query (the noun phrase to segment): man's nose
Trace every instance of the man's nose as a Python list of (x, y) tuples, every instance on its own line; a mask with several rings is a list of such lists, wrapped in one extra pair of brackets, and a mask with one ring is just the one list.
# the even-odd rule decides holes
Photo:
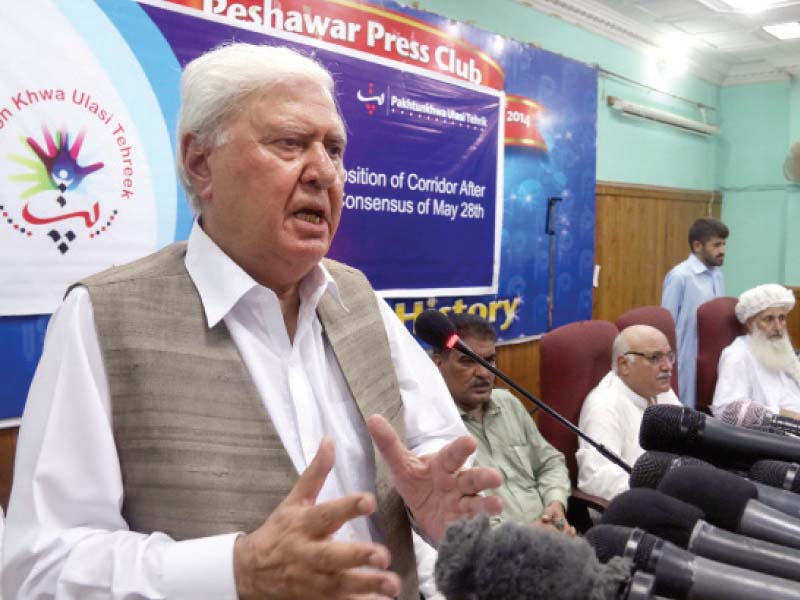
[(325, 144), (321, 142), (313, 142), (309, 147), (307, 161), (302, 176), (303, 183), (315, 185), (322, 189), (327, 189), (336, 183), (340, 176), (340, 171), (338, 163), (331, 157)]
[(476, 367), (475, 376), (479, 378), (486, 379), (491, 378), (494, 374), (487, 368), (481, 364), (476, 362), (475, 365)]

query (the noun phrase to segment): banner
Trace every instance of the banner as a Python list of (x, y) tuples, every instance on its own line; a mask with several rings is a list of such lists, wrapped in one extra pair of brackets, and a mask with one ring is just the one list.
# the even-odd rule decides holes
[[(0, 281), (0, 315), (50, 313), (58, 305), (69, 283), (112, 265), (129, 262), (172, 240), (176, 191), (169, 136), (159, 106), (132, 50), (115, 35), (101, 40), (83, 35), (72, 14), (57, 10), (51, 2), (2, 3), (0, 17), (4, 25), (4, 63), (0, 87), (0, 202)], [(161, 194), (170, 201), (160, 211), (153, 200)], [(93, 5), (88, 11), (69, 11), (89, 13), (95, 20), (103, 14)]]
[[(6, 55), (0, 86), (0, 262), (0, 365), (16, 365), (21, 354), (35, 362), (45, 316), (56, 308), (68, 284), (89, 274), (134, 259), (187, 236), (193, 218), (174, 174), (175, 133), (181, 67), (206, 50), (231, 40), (290, 46), (314, 55), (334, 73), (338, 100), (349, 130), (343, 218), (329, 256), (362, 269), (408, 327), (424, 308), (481, 314), (495, 324), (501, 341), (525, 341), (546, 331), (551, 296), (554, 326), (591, 317), (597, 91), (596, 70), (547, 51), (387, 0), (31, 0), (0, 5)], [(8, 390), (17, 403), (0, 416), (17, 416), (32, 368), (16, 370), (0, 382), (0, 394)], [(547, 199), (557, 197), (553, 240), (545, 230)], [(15, 345), (25, 338), (25, 353)]]

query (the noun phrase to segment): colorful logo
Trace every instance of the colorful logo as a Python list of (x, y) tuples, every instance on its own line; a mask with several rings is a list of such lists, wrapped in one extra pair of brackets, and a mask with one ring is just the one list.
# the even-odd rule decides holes
[(385, 93), (377, 94), (375, 92), (375, 86), (373, 82), (368, 82), (366, 95), (359, 89), (356, 95), (358, 101), (363, 103), (369, 116), (373, 116), (378, 107), (383, 105), (385, 101)]
[[(33, 235), (32, 226), (48, 226), (47, 234), (54, 242), (61, 253), (65, 254), (77, 236), (69, 225), (59, 231), (58, 223), (76, 221), (90, 231), (100, 219), (100, 207), (97, 201), (92, 202), (87, 210), (84, 194), (79, 200), (75, 195), (88, 176), (104, 168), (104, 163), (81, 164), (78, 159), (86, 138), (86, 129), (81, 130), (72, 141), (66, 128), (57, 130), (54, 137), (47, 125), (42, 125), (43, 144), (32, 137), (21, 137), (20, 141), (31, 154), (27, 156), (13, 154), (7, 155), (10, 160), (28, 169), (27, 173), (8, 175), (9, 180), (29, 185), (19, 196), (25, 201), (18, 223), (5, 207), (0, 206), (5, 221), (16, 230), (29, 237)], [(50, 200), (59, 206), (50, 205)], [(115, 215), (110, 215), (109, 219), (113, 220)]]

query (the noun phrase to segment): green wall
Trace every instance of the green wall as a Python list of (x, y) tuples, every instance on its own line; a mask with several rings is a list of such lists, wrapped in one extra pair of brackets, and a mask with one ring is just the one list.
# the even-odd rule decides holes
[[(800, 222), (800, 186), (794, 186), (787, 194), (786, 228), (787, 232), (785, 262), (785, 284), (800, 286), (800, 237), (797, 230), (797, 226)], [(800, 82), (795, 78), (790, 87), (789, 128), (789, 144), (800, 141)]]
[(768, 282), (793, 283), (787, 279), (787, 256), (790, 219), (788, 186), (782, 174), (783, 163), (790, 144), (789, 116), (792, 104), (792, 87), (788, 81), (757, 84), (722, 88), (720, 106), (722, 133), (719, 138), (718, 186), (724, 193), (722, 218), (731, 229), (727, 265), (725, 269), (728, 293), (735, 295), (755, 285)]
[[(713, 139), (681, 131), (671, 127), (620, 116), (606, 105), (606, 97), (610, 95), (664, 109), (697, 119), (699, 115), (689, 104), (620, 80), (599, 77), (598, 107), (597, 176), (599, 180), (696, 189), (712, 189), (715, 184), (716, 143)], [(660, 88), (658, 75), (653, 72), (647, 59), (629, 48), (509, 0), (422, 0), (413, 4), (423, 9), (483, 28), (616, 73), (673, 94), (716, 108), (720, 94), (717, 87), (697, 78), (686, 76)]]
[(722, 217), (731, 228), (725, 271), (728, 293), (733, 295), (760, 283), (771, 282), (800, 285), (800, 236), (792, 235), (795, 224), (800, 223), (800, 186), (789, 186), (782, 176), (782, 165), (791, 141), (800, 141), (800, 83), (777, 82), (723, 88), (688, 74), (665, 83), (652, 70), (644, 54), (510, 0), (420, 0), (415, 6), (609, 70), (649, 86), (711, 107), (710, 120), (722, 126), (720, 137), (704, 137), (666, 126), (622, 117), (607, 107), (606, 96), (617, 96), (699, 120), (696, 108), (665, 94), (601, 75), (599, 79), (597, 162), (597, 180), (705, 190), (720, 189), (723, 193)]

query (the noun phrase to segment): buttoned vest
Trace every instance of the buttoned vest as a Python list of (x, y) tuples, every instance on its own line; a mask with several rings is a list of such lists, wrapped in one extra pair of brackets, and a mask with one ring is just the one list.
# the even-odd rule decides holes
[[(82, 282), (90, 292), (97, 331), (109, 385), (113, 416), (113, 429), (124, 485), (123, 515), (132, 530), (145, 533), (161, 531), (178, 540), (256, 529), (288, 494), (298, 476), (223, 320), (209, 329), (201, 301), (184, 264), (186, 245), (183, 241), (133, 263), (97, 274)], [(324, 263), (336, 282), (345, 308), (326, 294), (316, 309), (326, 336), (363, 417), (381, 413), (404, 439), (403, 407), (384, 328), (374, 292), (360, 271), (326, 259)], [(388, 468), (375, 447), (376, 496), (381, 525), (392, 557), (391, 567), (403, 579), (402, 599), (419, 600), (410, 526), (404, 504), (392, 485)]]

